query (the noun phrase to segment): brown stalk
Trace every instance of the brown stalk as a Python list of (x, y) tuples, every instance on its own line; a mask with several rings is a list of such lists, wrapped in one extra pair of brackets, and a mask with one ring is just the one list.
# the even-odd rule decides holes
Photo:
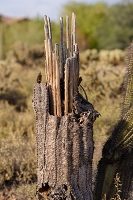
[(70, 27), (69, 21), (69, 17), (70, 16), (66, 15), (66, 44), (67, 54), (66, 52), (67, 58), (70, 57), (70, 29), (69, 31)]
[(59, 62), (59, 49), (58, 44), (55, 44), (55, 55), (56, 69), (56, 97), (57, 111), (57, 115), (60, 116), (61, 116), (61, 98), (60, 83), (60, 77)]
[(69, 104), (68, 105), (69, 100), (69, 74), (70, 60), (67, 58), (65, 66), (65, 98), (64, 105), (65, 109), (64, 107), (65, 111), (65, 115), (67, 115), (69, 110), (69, 106), (68, 108)]

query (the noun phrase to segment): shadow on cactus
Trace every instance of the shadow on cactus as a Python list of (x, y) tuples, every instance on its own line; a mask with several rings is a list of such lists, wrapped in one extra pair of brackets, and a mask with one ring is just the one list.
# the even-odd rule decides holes
[(106, 193), (106, 198), (109, 199), (115, 195), (116, 190), (114, 184), (114, 179), (117, 173), (120, 175), (121, 183), (122, 185), (120, 197), (122, 199), (126, 199), (130, 197), (133, 189), (132, 185), (133, 175), (133, 43), (132, 43), (129, 48), (128, 58), (127, 63), (127, 70), (125, 84), (125, 93), (122, 105), (121, 106), (121, 116), (110, 137), (105, 144), (103, 148), (101, 161), (100, 159), (98, 166), (98, 171), (96, 180), (95, 193), (95, 199), (97, 200), (101, 200), (104, 196)]

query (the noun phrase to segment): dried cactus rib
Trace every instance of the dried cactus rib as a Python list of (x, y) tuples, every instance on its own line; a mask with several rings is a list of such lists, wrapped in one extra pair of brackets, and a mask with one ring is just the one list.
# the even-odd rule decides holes
[[(55, 115), (61, 116), (65, 113), (71, 113), (73, 109), (73, 100), (75, 95), (78, 91), (78, 87), (79, 67), (79, 54), (78, 47), (76, 43), (76, 17), (74, 13), (72, 14), (71, 29), (71, 34), (70, 31), (69, 17), (67, 15), (66, 17), (66, 42), (64, 39), (64, 28), (63, 19), (61, 16), (60, 21), (60, 49), (56, 43), (53, 50), (52, 48), (52, 35), (51, 30), (50, 19), (46, 16), (44, 16), (44, 20), (45, 24), (44, 27), (45, 37), (45, 41), (46, 63), (46, 81), (49, 88), (50, 94), (50, 114)], [(64, 93), (61, 97), (61, 90), (63, 89)], [(69, 71), (65, 70), (65, 66), (68, 70), (69, 67)], [(69, 95), (66, 99), (65, 95)], [(68, 108), (64, 108), (64, 106), (68, 106)], [(69, 98), (69, 102), (64, 102), (67, 100), (68, 101)], [(66, 80), (66, 76), (67, 78), (69, 80)], [(66, 89), (69, 91), (64, 91)]]
[(66, 15), (66, 47), (67, 51), (66, 52), (66, 56), (67, 58), (70, 57), (70, 26), (69, 17), (70, 16)]
[(67, 115), (69, 110), (68, 111), (69, 106), (68, 104), (69, 100), (68, 102), (69, 99), (69, 95), (68, 93), (69, 87), (69, 70), (70, 66), (69, 59), (66, 60), (65, 69), (65, 98), (64, 103), (65, 115)]
[(65, 53), (65, 48), (63, 36), (64, 32), (64, 30), (63, 17), (60, 17), (60, 65), (61, 77), (63, 80), (64, 76), (64, 69), (66, 56)]
[(72, 17), (71, 28), (71, 55), (73, 56), (75, 51), (76, 37), (76, 17), (74, 13), (72, 13)]

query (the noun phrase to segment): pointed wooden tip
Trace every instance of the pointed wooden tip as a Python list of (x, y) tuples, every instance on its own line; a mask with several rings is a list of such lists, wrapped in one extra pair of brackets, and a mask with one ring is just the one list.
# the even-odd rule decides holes
[(36, 78), (37, 83), (41, 83), (42, 81), (42, 75), (40, 71), (37, 76), (37, 80)]

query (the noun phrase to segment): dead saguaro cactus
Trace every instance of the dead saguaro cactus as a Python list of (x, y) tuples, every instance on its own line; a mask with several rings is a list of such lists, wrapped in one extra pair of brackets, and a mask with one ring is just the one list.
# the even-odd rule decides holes
[(41, 74), (40, 72), (37, 78), (37, 82), (34, 87), (33, 106), (36, 118), (37, 149), (38, 164), (37, 175), (37, 199), (54, 200), (74, 200), (72, 199), (81, 200), (92, 200), (92, 162), (94, 145), (93, 138), (93, 124), (96, 118), (100, 115), (94, 108), (78, 91), (78, 87), (80, 83), (79, 72), (79, 55), (78, 46), (76, 43), (76, 33), (75, 29), (76, 25), (76, 18), (74, 14), (72, 14), (71, 27), (70, 26), (69, 17), (66, 15), (66, 41), (64, 41), (64, 31), (63, 18), (60, 18), (60, 47), (56, 43), (53, 49), (50, 20), (46, 15), (44, 18), (45, 23), (44, 27), (45, 35), (46, 75), (46, 83), (41, 83)]

